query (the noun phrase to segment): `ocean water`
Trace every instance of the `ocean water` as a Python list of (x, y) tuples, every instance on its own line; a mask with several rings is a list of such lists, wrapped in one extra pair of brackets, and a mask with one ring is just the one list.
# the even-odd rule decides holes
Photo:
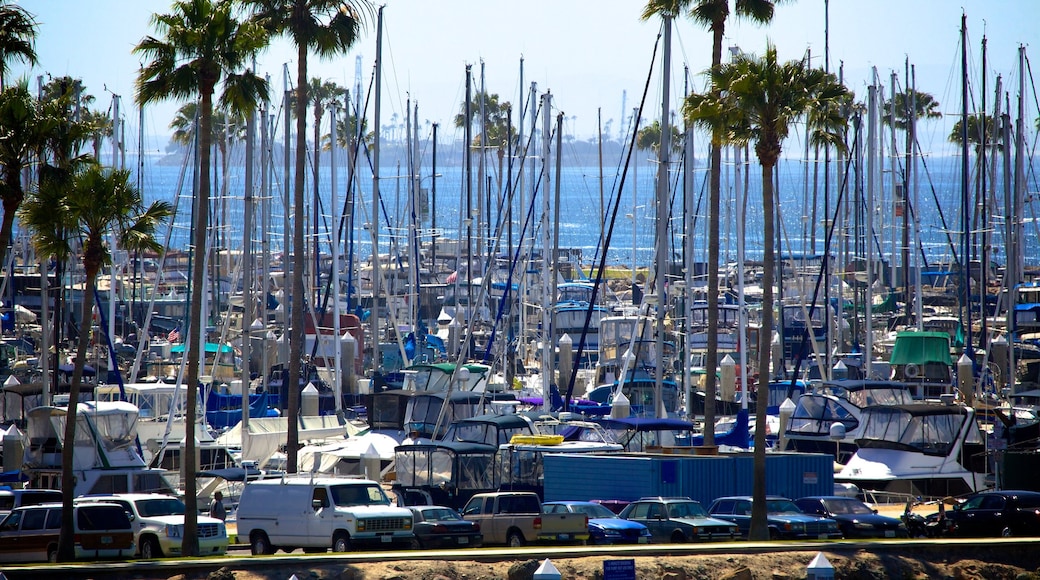
[[(559, 246), (581, 249), (586, 263), (596, 258), (603, 245), (602, 232), (612, 230), (607, 265), (646, 267), (654, 263), (656, 165), (647, 160), (625, 174), (620, 166), (604, 167), (602, 206), (599, 166), (564, 164), (560, 178)], [(842, 176), (832, 164), (829, 187), (824, 188), (822, 168), (813, 187), (813, 173), (801, 160), (782, 160), (776, 171), (778, 210), (782, 222), (780, 249), (784, 254), (821, 254), (825, 249), (824, 190), (828, 190), (830, 215), (850, 227), (835, 229), (831, 247), (832, 255), (855, 257), (852, 232), (857, 218), (865, 221), (865, 182), (859, 186), (859, 205), (838, 203), (839, 182), (846, 177), (855, 190), (855, 175)], [(960, 158), (927, 158), (918, 179), (916, 207), (920, 207), (921, 246), (929, 263), (950, 263), (953, 253), (961, 254), (961, 209)], [(751, 164), (747, 184), (747, 211), (742, 215), (736, 200), (736, 181), (731, 164), (723, 177), (722, 261), (736, 260), (737, 223), (744, 225), (747, 260), (760, 260), (762, 253), (761, 179), (759, 166)], [(177, 164), (150, 158), (140, 168), (132, 162), (147, 200), (164, 199), (179, 205), (169, 236), (171, 248), (186, 249), (190, 240), (192, 172)], [(421, 194), (428, 209), (436, 205), (436, 232), (445, 238), (464, 239), (467, 198), (461, 166), (438, 167), (434, 200), (429, 166), (420, 169)], [(672, 205), (669, 250), (676, 261), (682, 255), (683, 237), (688, 234), (694, 239), (694, 261), (705, 262), (707, 257), (707, 172), (701, 161), (694, 167), (694, 216), (688, 229), (684, 224), (681, 168), (670, 172), (669, 195)], [(237, 165), (215, 179), (211, 223), (220, 223), (211, 244), (240, 250), (243, 244), (243, 168)], [(393, 243), (405, 247), (409, 221), (409, 180), (399, 177), (403, 172), (396, 164), (381, 169), (380, 252), (389, 252)], [(261, 239), (268, 241), (271, 252), (278, 253), (285, 247), (286, 185), (282, 169), (275, 167), (267, 193), (256, 183), (252, 241), (256, 249)], [(541, 215), (545, 184), (536, 166), (534, 180), (525, 168), (522, 191), (514, 169), (514, 242), (522, 237), (541, 247)], [(874, 255), (899, 253), (903, 225), (892, 204), (891, 172), (885, 171), (875, 186)], [(321, 252), (329, 252), (329, 231), (334, 231), (329, 167), (326, 159), (319, 176), (319, 204), (315, 204), (310, 175), (305, 191), (308, 244), (320, 243)], [(366, 169), (360, 176), (354, 235), (355, 250), (362, 259), (371, 254), (371, 239), (366, 228), (371, 222), (372, 173)], [(1004, 263), (1003, 193), (999, 186), (993, 196), (1001, 206), (990, 210), (992, 261)], [(1030, 265), (1040, 264), (1040, 245), (1034, 211), (1031, 204), (1023, 216), (1026, 243), (1025, 260)], [(495, 166), (489, 164), (492, 224), (500, 223), (500, 184)], [(432, 213), (419, 211), (416, 221), (419, 238), (429, 240), (433, 233)], [(486, 215), (473, 222), (475, 245), (489, 238)], [(337, 168), (340, 215), (347, 185), (346, 169)], [(482, 196), (475, 165), (470, 199), (474, 207)], [(557, 177), (553, 166), (549, 187), (550, 204), (554, 204)], [(978, 232), (984, 227), (972, 218), (968, 229)], [(259, 225), (264, 211), (269, 216), (266, 229)], [(506, 232), (503, 227), (501, 247), (504, 252)], [(619, 204), (613, 224), (614, 204)], [(490, 239), (496, 237), (493, 224)]]

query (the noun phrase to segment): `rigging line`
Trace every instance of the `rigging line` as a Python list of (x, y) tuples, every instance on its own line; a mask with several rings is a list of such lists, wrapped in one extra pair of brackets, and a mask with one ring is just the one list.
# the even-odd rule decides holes
[[(842, 210), (842, 201), (848, 188), (849, 171), (853, 155), (848, 155), (846, 162), (841, 185), (838, 189), (832, 214), (832, 218), (825, 238), (823, 262), (815, 284), (812, 300), (807, 318), (807, 325), (802, 331), (799, 349), (794, 361), (794, 367), (791, 374), (790, 384), (791, 388), (795, 387), (803, 358), (802, 354), (806, 349), (812, 317), (817, 307), (821, 287), (824, 280), (828, 279), (831, 246), (835, 236), (839, 215)], [(824, 304), (826, 319), (830, 319), (829, 304)], [(856, 147), (860, 137), (858, 133), (853, 141), (853, 147)]]
[[(607, 254), (609, 249), (620, 206), (623, 189), (637, 141), (639, 120), (642, 114), (648, 96), (657, 53), (661, 38), (660, 32), (655, 41), (650, 64), (638, 110), (637, 118), (633, 120), (633, 129), (627, 153), (620, 180), (614, 198), (611, 216), (597, 270), (600, 274), (594, 284), (591, 298), (587, 309), (582, 331), (575, 354), (576, 360), (581, 360), (586, 344), (588, 331), (600, 287), (603, 282), (602, 272), (605, 271)], [(567, 392), (563, 399), (565, 411), (569, 408), (569, 402), (573, 394), (577, 373), (572, 372), (568, 384)], [(662, 357), (663, 353), (658, 353), (658, 359)], [(619, 389), (625, 385), (619, 383)]]
[[(520, 260), (522, 243), (517, 245), (510, 260), (510, 265), (506, 284), (505, 295), (499, 304), (491, 334), (485, 348), (482, 360), (487, 361), (492, 350), (498, 326), (504, 314), (505, 309), (508, 302), (516, 265)], [(535, 192), (530, 197), (530, 201), (519, 236), (522, 241), (529, 225), (532, 223), (538, 192), (547, 167), (543, 164), (538, 179), (535, 184)], [(519, 185), (515, 183), (512, 188), (504, 198), (508, 197), (508, 202), (511, 206)], [(500, 200), (499, 211), (500, 219), (496, 227), (499, 239), (501, 235), (502, 223), (502, 204)], [(528, 136), (525, 152), (532, 145), (535, 137), (535, 131)], [(547, 303), (542, 307), (550, 307)], [(496, 240), (496, 246), (500, 240)]]

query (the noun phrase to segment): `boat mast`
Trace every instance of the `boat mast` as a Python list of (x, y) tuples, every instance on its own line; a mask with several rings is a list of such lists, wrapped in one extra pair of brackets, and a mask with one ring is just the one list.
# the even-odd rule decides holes
[(381, 103), (381, 74), (382, 52), (383, 13), (384, 5), (378, 9), (374, 98), (373, 121), (374, 131), (372, 157), (373, 169), (372, 208), (370, 232), (372, 243), (371, 250), (372, 268), (372, 303), (371, 314), (372, 320), (371, 329), (373, 337), (372, 342), (373, 347), (372, 363), (376, 368), (380, 365), (380, 326), (379, 299), (381, 292), (381, 279), (378, 238), (379, 222), (379, 203), (380, 191), (379, 187), (380, 163), (379, 157), (381, 134), (380, 125)]
[(970, 268), (971, 264), (970, 245), (971, 234), (970, 229), (971, 198), (969, 180), (970, 173), (969, 162), (970, 147), (968, 129), (968, 62), (966, 14), (962, 13), (961, 28), (961, 55), (962, 73), (961, 94), (962, 98), (961, 119), (961, 196), (961, 247), (962, 261), (960, 271), (962, 304), (965, 320), (965, 339), (964, 354), (973, 360), (971, 297), (971, 283)]
[(922, 281), (922, 249), (920, 237), (919, 172), (916, 167), (919, 154), (919, 148), (916, 136), (916, 125), (917, 119), (916, 102), (917, 98), (915, 65), (910, 65), (910, 93), (908, 130), (910, 135), (909, 151), (912, 161), (912, 165), (908, 165), (908, 170), (912, 176), (913, 190), (913, 202), (911, 206), (913, 229), (913, 241), (914, 289), (914, 301), (916, 330), (923, 331)]
[(541, 235), (542, 259), (542, 296), (541, 373), (543, 408), (545, 412), (551, 411), (550, 393), (551, 395), (553, 351), (552, 321), (553, 299), (551, 295), (550, 282), (551, 274), (549, 229), (550, 209), (549, 195), (550, 187), (550, 170), (549, 172), (551, 137), (551, 119), (549, 113), (551, 109), (551, 93), (547, 92), (542, 96), (543, 140), (542, 177), (543, 182)]
[(254, 308), (253, 289), (253, 256), (252, 256), (254, 161), (255, 149), (255, 108), (251, 105), (246, 113), (246, 131), (244, 181), (242, 242), (243, 286), (243, 311), (241, 321), (242, 353), (241, 425), (242, 449), (245, 450), (249, 431), (251, 350), (253, 312)]
[(664, 318), (667, 305), (665, 285), (665, 280), (671, 261), (668, 254), (668, 221), (670, 213), (669, 200), (669, 181), (668, 176), (670, 157), (670, 116), (669, 112), (670, 84), (671, 14), (664, 13), (663, 18), (664, 38), (662, 68), (662, 109), (656, 194), (657, 198), (655, 262), (656, 260), (655, 292), (657, 296), (656, 321), (656, 364), (654, 392), (656, 407), (654, 416), (665, 417), (666, 411), (662, 397), (664, 368)]
[(877, 74), (874, 68), (871, 84), (868, 88), (867, 151), (867, 185), (866, 190), (867, 199), (865, 221), (866, 242), (865, 261), (866, 282), (865, 295), (865, 339), (863, 361), (864, 376), (871, 377), (871, 370), (873, 355), (873, 327), (872, 314), (874, 267), (873, 220), (875, 201), (875, 179), (878, 165), (877, 160), (877, 88), (876, 84)]
[(350, 376), (353, 369), (344, 372), (342, 368), (342, 347), (343, 339), (341, 325), (340, 294), (341, 271), (340, 260), (341, 229), (340, 225), (342, 217), (340, 213), (337, 177), (337, 132), (338, 102), (333, 98), (329, 105), (330, 121), (330, 181), (331, 195), (330, 202), (332, 215), (330, 233), (330, 252), (332, 261), (330, 290), (333, 307), (333, 346), (334, 360), (333, 377), (336, 415), (342, 418), (343, 382), (343, 375)]

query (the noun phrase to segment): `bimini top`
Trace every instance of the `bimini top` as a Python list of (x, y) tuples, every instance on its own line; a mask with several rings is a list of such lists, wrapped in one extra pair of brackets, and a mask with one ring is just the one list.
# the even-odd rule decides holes
[(894, 365), (939, 363), (949, 365), (953, 364), (952, 358), (950, 354), (950, 338), (948, 333), (936, 331), (903, 331), (898, 333), (895, 342), (890, 360), (890, 364)]

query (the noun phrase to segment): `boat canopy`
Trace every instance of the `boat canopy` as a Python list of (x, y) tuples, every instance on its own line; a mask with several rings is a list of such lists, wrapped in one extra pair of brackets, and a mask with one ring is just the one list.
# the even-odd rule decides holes
[(895, 365), (939, 363), (949, 365), (953, 364), (950, 352), (950, 336), (946, 332), (930, 331), (902, 331), (897, 334), (890, 360), (891, 365)]

